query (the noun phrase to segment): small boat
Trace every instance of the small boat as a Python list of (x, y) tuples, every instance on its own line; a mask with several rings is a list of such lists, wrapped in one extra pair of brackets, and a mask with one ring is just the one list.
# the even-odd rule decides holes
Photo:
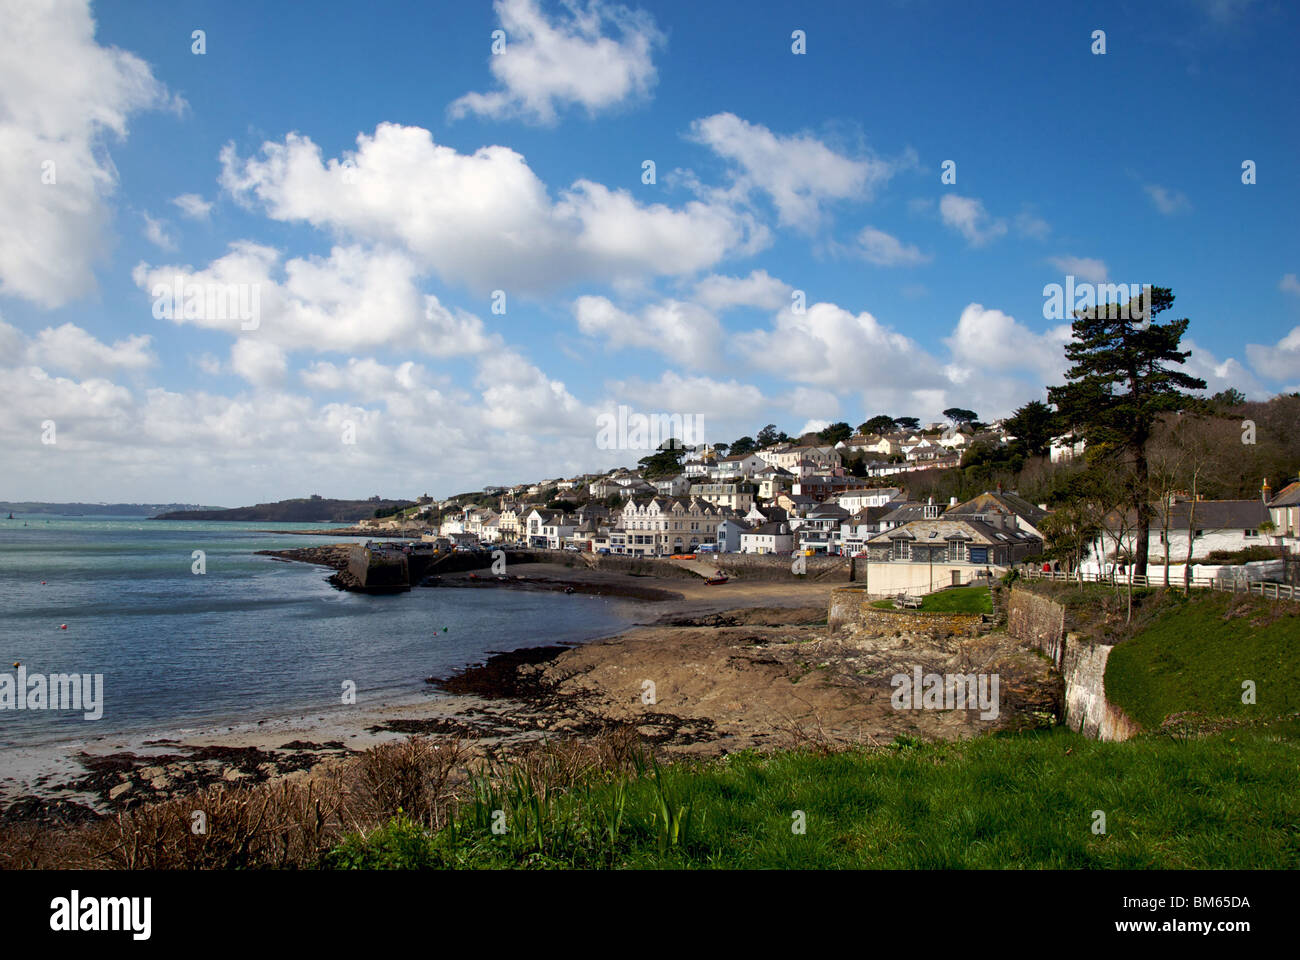
[(725, 576), (716, 576), (705, 580), (705, 585), (718, 585), (727, 583), (729, 581), (729, 577)]
[(14, 513), (10, 512), (8, 513), (7, 519), (11, 520), (15, 519)]

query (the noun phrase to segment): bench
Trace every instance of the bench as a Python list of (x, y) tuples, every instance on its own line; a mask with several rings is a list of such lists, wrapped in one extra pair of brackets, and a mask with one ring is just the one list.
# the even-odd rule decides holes
[(915, 597), (905, 594), (899, 594), (895, 600), (895, 605), (904, 608), (919, 609), (922, 604), (920, 597)]

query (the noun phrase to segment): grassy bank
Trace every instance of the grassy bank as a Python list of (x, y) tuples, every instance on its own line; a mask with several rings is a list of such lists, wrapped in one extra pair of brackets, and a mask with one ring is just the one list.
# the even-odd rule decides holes
[[(622, 773), (594, 773), (570, 789), (555, 793), (540, 779), (516, 770), (495, 787), (480, 782), (476, 799), (440, 830), (428, 831), (400, 817), (377, 830), (349, 836), (323, 862), (334, 868), (893, 868), (1293, 868), (1300, 864), (1300, 801), (1293, 778), (1300, 753), (1292, 724), (1252, 728), (1181, 742), (1166, 738), (1142, 738), (1122, 744), (1105, 744), (1063, 731), (830, 754), (786, 752), (763, 756), (743, 754), (704, 764), (679, 763), (660, 768), (639, 763)], [(1105, 812), (1106, 833), (1094, 833), (1095, 811)]]
[[(920, 611), (925, 612), (948, 613), (974, 613), (991, 614), (993, 610), (989, 588), (984, 586), (950, 588), (926, 595), (921, 600)], [(893, 599), (883, 599), (873, 602), (872, 606), (882, 609), (896, 609)]]
[[(1214, 717), (1253, 719), (1292, 714), (1300, 710), (1300, 605), (1220, 592), (1195, 591), (1190, 599), (1173, 592), (1165, 596), (1160, 612), (1134, 636), (1115, 647), (1109, 659), (1105, 679), (1106, 696), (1146, 729), (1158, 727), (1169, 715), (1190, 710)], [(1255, 682), (1255, 704), (1242, 703), (1243, 681)]]

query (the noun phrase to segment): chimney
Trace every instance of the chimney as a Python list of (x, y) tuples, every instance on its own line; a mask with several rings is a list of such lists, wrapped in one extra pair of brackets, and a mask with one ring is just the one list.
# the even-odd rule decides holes
[(1266, 503), (1271, 499), (1271, 489), (1269, 484), (1267, 478), (1264, 478), (1261, 490), (1262, 501)]

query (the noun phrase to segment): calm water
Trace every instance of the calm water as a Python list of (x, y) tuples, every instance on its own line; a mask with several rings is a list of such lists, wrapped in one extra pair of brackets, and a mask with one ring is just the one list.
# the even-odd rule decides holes
[[(0, 744), (32, 745), (62, 739), (291, 714), (339, 706), (343, 680), (355, 681), (359, 705), (397, 695), (436, 695), (422, 680), (482, 659), (486, 653), (564, 640), (585, 640), (619, 631), (633, 615), (627, 602), (586, 596), (490, 590), (420, 589), (392, 597), (340, 593), (323, 581), (330, 571), (313, 565), (278, 562), (253, 551), (338, 542), (341, 538), (280, 535), (268, 530), (306, 528), (304, 524), (196, 522), (30, 516), (0, 521), (0, 673), (15, 673), (11, 663), (21, 661), (29, 672), (104, 674), (104, 716), (96, 723), (71, 712), (0, 710)], [(191, 573), (193, 550), (206, 552), (206, 575)]]

